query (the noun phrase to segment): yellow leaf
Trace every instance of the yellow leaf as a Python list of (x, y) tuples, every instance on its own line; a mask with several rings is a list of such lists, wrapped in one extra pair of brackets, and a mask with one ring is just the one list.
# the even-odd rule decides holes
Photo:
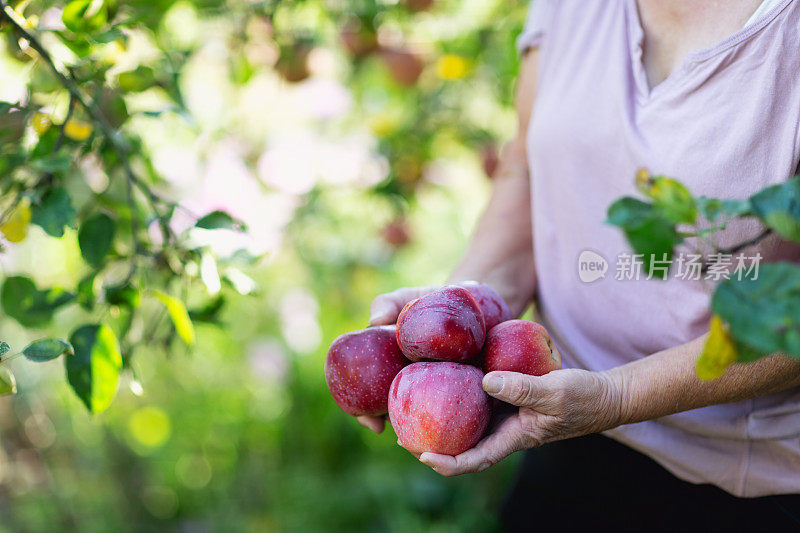
[(48, 114), (39, 112), (35, 112), (31, 119), (31, 124), (35, 132), (38, 136), (42, 136), (51, 126), (52, 122)]
[(452, 54), (445, 54), (438, 59), (436, 66), (437, 73), (441, 79), (450, 80), (459, 79), (465, 77), (469, 71), (469, 62), (464, 58), (458, 55)]
[(192, 346), (195, 341), (195, 333), (193, 325), (184, 304), (179, 300), (161, 291), (153, 290), (151, 294), (164, 305), (172, 321), (177, 333), (188, 346)]
[(32, 213), (27, 199), (23, 199), (13, 210), (6, 221), (0, 226), (0, 230), (9, 242), (16, 243), (20, 242), (25, 239), (31, 219)]
[(16, 394), (17, 390), (16, 382), (14, 376), (6, 367), (0, 366), (0, 396), (14, 394)]
[(717, 315), (713, 315), (710, 326), (710, 333), (703, 349), (697, 361), (696, 366), (698, 377), (702, 380), (712, 380), (718, 378), (723, 375), (726, 369), (738, 359), (736, 348), (721, 318)]
[(653, 179), (649, 172), (646, 168), (641, 168), (637, 170), (635, 181), (640, 191), (647, 193), (652, 185)]
[(88, 138), (91, 134), (93, 129), (91, 124), (79, 120), (71, 119), (64, 125), (64, 134), (71, 139), (78, 141), (82, 141)]

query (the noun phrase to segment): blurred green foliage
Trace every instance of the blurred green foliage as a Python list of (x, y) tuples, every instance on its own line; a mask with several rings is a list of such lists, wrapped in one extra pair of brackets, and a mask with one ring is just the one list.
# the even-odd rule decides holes
[[(119, 340), (123, 367), (114, 404), (100, 415), (90, 416), (66, 384), (61, 360), (38, 363), (20, 356), (0, 367), (14, 371), (19, 394), (0, 398), (0, 531), (180, 530), (184, 531), (483, 530), (495, 528), (495, 509), (510, 475), (513, 460), (476, 476), (442, 479), (396, 445), (391, 429), (376, 437), (336, 408), (325, 386), (322, 369), (327, 344), (341, 332), (363, 327), (371, 298), (397, 286), (441, 281), (456, 260), (485, 199), (498, 145), (513, 133), (512, 87), (518, 64), (513, 42), (524, 21), (525, 2), (456, 0), (385, 2), (278, 1), (102, 1), (42, 2), (33, 0), (6, 7), (0, 75), (9, 82), (0, 87), (0, 165), (4, 216), (3, 309), (10, 319), (0, 322), (0, 337), (17, 351), (41, 337), (68, 338), (84, 324), (106, 324)], [(112, 133), (72, 97), (39, 54), (9, 21), (35, 35)], [(113, 363), (113, 348), (87, 350), (82, 340), (75, 349), (89, 366)], [(109, 399), (100, 393), (80, 396), (89, 405)], [(64, 346), (48, 342), (46, 358), (58, 355)]]

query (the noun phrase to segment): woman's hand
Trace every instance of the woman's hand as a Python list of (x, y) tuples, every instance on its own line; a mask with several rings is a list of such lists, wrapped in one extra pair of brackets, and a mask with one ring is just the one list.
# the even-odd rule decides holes
[(484, 390), (493, 397), (518, 407), (518, 412), (499, 422), (491, 433), (485, 437), (473, 448), (457, 456), (450, 456), (426, 452), (420, 455), (419, 460), (444, 476), (450, 476), (483, 471), (516, 451), (537, 447), (549, 442), (604, 431), (620, 425), (622, 408), (621, 401), (622, 393), (620, 384), (608, 374), (575, 369), (556, 370), (540, 377), (511, 372), (491, 372), (484, 377), (483, 384)]
[(400, 288), (394, 291), (377, 296), (372, 302), (370, 310), (369, 326), (386, 325), (394, 324), (403, 307), (409, 302), (434, 291), (442, 287), (441, 285), (428, 285), (430, 286)]

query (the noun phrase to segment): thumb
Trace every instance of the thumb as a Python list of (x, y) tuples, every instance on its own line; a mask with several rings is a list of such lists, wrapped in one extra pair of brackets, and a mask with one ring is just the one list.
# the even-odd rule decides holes
[(483, 389), (491, 396), (512, 405), (530, 407), (536, 405), (539, 401), (543, 399), (544, 391), (543, 387), (538, 386), (541, 378), (515, 372), (495, 371), (485, 375), (483, 379)]
[(398, 311), (397, 303), (384, 296), (380, 296), (375, 299), (370, 309), (369, 326), (384, 325), (388, 325), (394, 323), (397, 317)]

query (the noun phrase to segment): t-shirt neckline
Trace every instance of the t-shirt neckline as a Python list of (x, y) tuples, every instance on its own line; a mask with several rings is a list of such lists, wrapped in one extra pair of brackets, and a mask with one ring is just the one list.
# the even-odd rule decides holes
[(679, 65), (665, 79), (655, 86), (650, 87), (642, 59), (644, 35), (643, 29), (636, 0), (627, 0), (626, 5), (630, 51), (639, 95), (646, 101), (650, 100), (678, 81), (687, 70), (694, 64), (705, 61), (743, 42), (760, 31), (794, 0), (782, 0), (759, 19), (751, 24), (747, 24), (742, 28), (729, 36), (707, 47), (691, 51), (687, 54)]

